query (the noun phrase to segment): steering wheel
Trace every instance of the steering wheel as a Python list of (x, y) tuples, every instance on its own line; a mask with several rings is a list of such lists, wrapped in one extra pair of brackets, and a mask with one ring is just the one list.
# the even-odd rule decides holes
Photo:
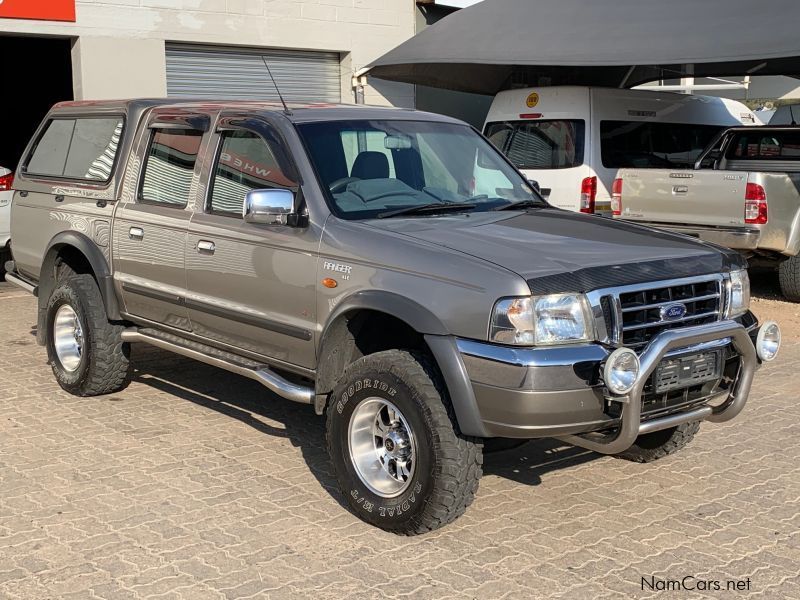
[(329, 185), (329, 190), (333, 193), (337, 193), (345, 190), (347, 186), (351, 183), (356, 182), (362, 179), (355, 177), (345, 177), (336, 180)]

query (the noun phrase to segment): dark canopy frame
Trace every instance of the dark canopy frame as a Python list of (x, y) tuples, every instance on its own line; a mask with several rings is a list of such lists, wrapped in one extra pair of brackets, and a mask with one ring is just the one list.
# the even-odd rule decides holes
[(512, 87), (554, 85), (585, 85), (615, 87), (631, 87), (654, 80), (699, 77), (757, 75), (786, 75), (800, 78), (800, 0), (768, 0), (758, 5), (749, 0), (486, 0), (446, 17), (372, 63), (368, 70), (371, 77), (487, 95)]

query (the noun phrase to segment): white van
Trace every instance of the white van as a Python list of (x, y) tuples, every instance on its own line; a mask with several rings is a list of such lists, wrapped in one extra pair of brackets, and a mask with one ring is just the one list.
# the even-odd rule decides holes
[(560, 208), (589, 213), (596, 212), (610, 215), (611, 188), (619, 167), (690, 169), (696, 158), (721, 128), (732, 126), (759, 124), (754, 114), (741, 102), (713, 97), (638, 90), (565, 86), (524, 89), (501, 92), (494, 98), (483, 132), (531, 180), (536, 181), (551, 203)]

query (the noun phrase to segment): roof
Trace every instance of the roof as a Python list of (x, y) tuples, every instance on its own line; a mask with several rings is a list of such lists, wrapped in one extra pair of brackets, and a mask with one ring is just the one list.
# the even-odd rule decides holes
[[(79, 114), (87, 111), (109, 113), (119, 112), (132, 113), (156, 107), (192, 108), (208, 110), (245, 109), (255, 112), (283, 112), (284, 108), (281, 103), (266, 101), (220, 100), (161, 98), (144, 98), (96, 101), (77, 101), (63, 102), (55, 105), (54, 109), (60, 113)], [(437, 114), (402, 108), (347, 104), (313, 103), (289, 103), (290, 114), (284, 115), (290, 120), (298, 123), (356, 119), (360, 120), (369, 119), (379, 120), (385, 119), (419, 120), (463, 123), (455, 119)]]

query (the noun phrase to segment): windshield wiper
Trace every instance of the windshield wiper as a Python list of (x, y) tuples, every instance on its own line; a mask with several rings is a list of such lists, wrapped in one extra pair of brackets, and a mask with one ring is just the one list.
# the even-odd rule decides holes
[(526, 199), (495, 207), (490, 210), (494, 211), (515, 210), (525, 208), (546, 208), (547, 205), (538, 200)]
[(439, 212), (461, 211), (475, 208), (477, 205), (473, 203), (465, 203), (432, 203), (406, 207), (395, 210), (379, 213), (376, 218), (389, 218), (402, 215), (427, 214)]

